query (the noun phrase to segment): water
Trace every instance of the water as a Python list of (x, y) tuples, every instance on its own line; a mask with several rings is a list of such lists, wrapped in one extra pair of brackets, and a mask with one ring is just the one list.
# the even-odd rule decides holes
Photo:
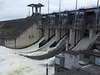
[[(49, 65), (53, 63), (54, 59), (55, 58), (53, 58), (46, 60), (40, 60), (42, 61), (38, 60), (35, 60), (29, 59), (25, 57), (21, 56), (17, 54), (14, 54), (12, 49), (10, 49), (0, 46), (0, 75), (45, 75), (46, 73), (46, 68), (45, 64), (48, 63), (49, 63)], [(49, 75), (55, 74), (54, 73), (54, 68), (53, 67), (49, 67)]]

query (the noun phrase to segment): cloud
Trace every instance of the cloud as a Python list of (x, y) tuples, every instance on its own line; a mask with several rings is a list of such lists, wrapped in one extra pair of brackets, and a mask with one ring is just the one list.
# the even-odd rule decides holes
[(5, 1), (1, 0), (0, 3), (0, 11), (2, 11), (3, 10), (4, 2)]
[[(45, 5), (42, 9), (42, 13), (47, 13), (48, 5), (48, 0), (0, 0), (0, 20), (12, 19), (16, 18), (25, 17), (29, 15), (29, 11), (27, 5), (33, 3), (39, 3), (39, 2)], [(75, 1), (77, 0), (61, 0), (61, 8), (62, 12), (64, 10), (71, 10), (75, 9)], [(96, 6), (96, 0), (78, 0), (78, 8), (85, 7), (85, 8), (92, 7)], [(49, 0), (50, 2), (50, 12), (59, 11), (59, 0)]]

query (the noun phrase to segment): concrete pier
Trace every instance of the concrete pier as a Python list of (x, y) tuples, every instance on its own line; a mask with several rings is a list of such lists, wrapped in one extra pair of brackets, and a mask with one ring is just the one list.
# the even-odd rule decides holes
[(61, 29), (61, 38), (67, 34), (67, 30), (63, 29)]
[(50, 29), (50, 36), (51, 38), (54, 34), (55, 36), (55, 30), (54, 29)]
[(44, 33), (45, 40), (49, 39), (50, 37), (50, 29), (47, 29), (46, 27), (45, 31), (45, 35)]
[(91, 28), (90, 27), (89, 34), (89, 38), (93, 39), (92, 38), (96, 35), (96, 32)]
[(76, 45), (75, 44), (75, 30), (71, 29), (70, 28), (70, 32), (69, 35), (70, 33), (69, 40), (69, 44), (72, 46)]
[(56, 41), (59, 41), (61, 37), (61, 30), (60, 29), (56, 29), (55, 33), (56, 31), (56, 36), (55, 34), (56, 38)]
[(78, 30), (70, 29), (70, 32), (69, 43), (71, 46), (72, 47), (76, 45), (83, 36), (83, 32), (82, 32)]

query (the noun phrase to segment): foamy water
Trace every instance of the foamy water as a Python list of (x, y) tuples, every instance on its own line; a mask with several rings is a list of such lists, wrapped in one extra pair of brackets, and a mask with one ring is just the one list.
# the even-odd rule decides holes
[[(54, 58), (52, 58), (48, 60), (40, 60), (42, 61), (36, 60), (32, 60), (25, 57), (21, 56), (17, 54), (14, 54), (12, 50), (13, 49), (10, 49), (0, 46), (0, 75), (46, 75), (46, 71), (45, 64), (47, 63), (52, 64), (54, 60)], [(52, 72), (54, 71), (53, 67), (49, 67), (49, 75), (55, 74)]]

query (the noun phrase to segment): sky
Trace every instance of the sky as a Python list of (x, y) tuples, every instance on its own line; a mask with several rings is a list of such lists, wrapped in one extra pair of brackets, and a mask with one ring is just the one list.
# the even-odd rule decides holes
[[(28, 7), (26, 6), (29, 4), (35, 3), (33, 4), (42, 3), (44, 5), (45, 5), (42, 9), (42, 13), (47, 13), (48, 11), (48, 0), (0, 0), (0, 21), (5, 20), (16, 19), (20, 18), (24, 18), (28, 16), (29, 16), (29, 11), (31, 14), (31, 9)], [(77, 0), (61, 0), (61, 11), (67, 10), (71, 10), (75, 9), (75, 6), (76, 2), (75, 1)], [(78, 0), (78, 8), (83, 8), (81, 7), (86, 8), (95, 7), (97, 3), (97, 0)], [(49, 5), (49, 11), (50, 13), (53, 12), (59, 11), (59, 0), (49, 0), (50, 4)]]

